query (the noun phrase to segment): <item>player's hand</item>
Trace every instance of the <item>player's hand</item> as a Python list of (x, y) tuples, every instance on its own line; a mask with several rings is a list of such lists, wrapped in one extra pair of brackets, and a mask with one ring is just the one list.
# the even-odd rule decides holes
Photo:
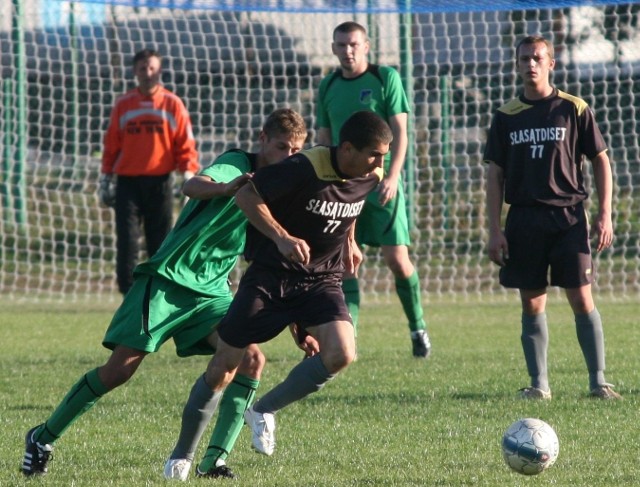
[(488, 254), (491, 261), (502, 267), (506, 264), (506, 260), (509, 258), (508, 245), (504, 234), (500, 231), (491, 234), (489, 239), (488, 250)]
[(345, 245), (345, 250), (343, 260), (343, 265), (344, 263), (346, 273), (351, 275), (357, 278), (357, 273), (360, 266), (363, 261), (363, 255), (361, 250), (357, 244), (354, 239), (348, 239)]
[(596, 232), (597, 238), (596, 251), (599, 252), (611, 246), (613, 242), (613, 227), (611, 217), (606, 215), (598, 214), (593, 223), (592, 230)]
[(310, 335), (306, 335), (302, 342), (299, 343), (299, 348), (305, 352), (306, 357), (312, 357), (320, 352), (319, 342), (314, 338)]
[(237, 177), (231, 181), (225, 184), (224, 195), (227, 196), (234, 196), (238, 190), (246, 184), (252, 177), (254, 173), (246, 173)]
[(306, 241), (292, 236), (287, 237), (278, 241), (277, 245), (278, 249), (285, 258), (291, 262), (306, 265), (310, 262), (310, 248)]
[(385, 177), (379, 184), (377, 189), (378, 193), (378, 199), (380, 204), (384, 205), (393, 199), (397, 195), (398, 187), (398, 178)]
[(296, 344), (299, 348), (305, 352), (306, 357), (311, 357), (320, 352), (319, 344), (315, 338), (308, 334), (305, 330), (294, 323), (290, 325), (290, 330)]

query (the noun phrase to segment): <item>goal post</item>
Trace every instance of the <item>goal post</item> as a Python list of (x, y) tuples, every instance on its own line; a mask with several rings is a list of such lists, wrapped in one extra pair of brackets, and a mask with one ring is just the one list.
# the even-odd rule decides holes
[[(129, 63), (135, 51), (150, 46), (164, 54), (163, 83), (183, 99), (191, 115), (202, 164), (207, 165), (223, 151), (233, 147), (256, 151), (257, 134), (264, 119), (276, 107), (288, 106), (302, 113), (312, 133), (307, 145), (315, 144), (315, 100), (320, 79), (337, 65), (331, 50), (332, 29), (340, 22), (353, 19), (368, 27), (372, 40), (372, 61), (398, 68), (411, 99), (410, 144), (404, 172), (414, 239), (410, 249), (427, 299), (446, 295), (458, 299), (508, 295), (497, 283), (497, 269), (486, 257), (485, 174), (482, 153), (492, 113), (520, 90), (513, 63), (515, 42), (526, 34), (540, 33), (555, 42), (557, 61), (553, 82), (560, 88), (585, 99), (593, 109), (608, 144), (614, 172), (614, 246), (597, 256), (597, 292), (619, 299), (637, 297), (640, 287), (640, 158), (638, 121), (640, 108), (640, 3), (593, 0), (586, 6), (572, 0), (446, 0), (78, 0), (13, 0), (0, 3), (0, 66), (2, 70), (0, 117), (0, 198), (0, 295), (24, 299), (118, 299), (115, 283), (115, 234), (112, 210), (100, 207), (96, 193), (104, 132), (116, 97), (135, 84)], [(378, 300), (394, 294), (394, 280), (378, 249), (367, 247), (360, 279), (364, 300)], [(587, 169), (587, 184), (594, 193), (591, 172)], [(589, 199), (588, 210), (593, 214), (595, 198)]]

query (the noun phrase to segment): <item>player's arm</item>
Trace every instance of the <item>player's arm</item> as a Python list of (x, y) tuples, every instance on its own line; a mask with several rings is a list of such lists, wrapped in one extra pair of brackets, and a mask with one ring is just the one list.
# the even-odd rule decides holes
[(327, 127), (322, 127), (317, 130), (317, 144), (321, 145), (330, 146), (332, 145), (331, 134), (331, 129)]
[(501, 266), (505, 265), (505, 260), (508, 259), (508, 249), (507, 242), (501, 227), (501, 218), (504, 194), (504, 172), (502, 168), (493, 162), (489, 162), (487, 181), (486, 197), (487, 213), (489, 224), (489, 233), (488, 254), (491, 261)]
[(355, 221), (351, 226), (344, 245), (343, 256), (343, 262), (347, 273), (356, 277), (358, 269), (363, 260), (362, 252), (355, 239)]
[(300, 263), (304, 265), (308, 264), (310, 260), (310, 246), (303, 240), (295, 237), (289, 234), (275, 219), (264, 201), (252, 184), (247, 184), (238, 190), (235, 197), (237, 206), (245, 213), (249, 222), (258, 230), (274, 242), (282, 255), (293, 262)]
[(199, 200), (204, 200), (224, 196), (231, 197), (235, 195), (239, 188), (245, 185), (247, 181), (251, 178), (252, 174), (246, 172), (227, 183), (217, 182), (205, 175), (196, 175), (185, 181), (183, 186), (182, 191), (187, 197)]
[(599, 210), (592, 227), (597, 234), (598, 238), (596, 249), (598, 252), (611, 246), (613, 239), (612, 210), (612, 197), (613, 183), (611, 165), (606, 151), (603, 151), (592, 159), (595, 186), (598, 198)]
[(400, 113), (390, 117), (388, 122), (393, 134), (393, 141), (391, 145), (391, 159), (389, 169), (385, 175), (378, 188), (379, 200), (380, 204), (385, 204), (396, 196), (401, 173), (404, 165), (408, 145), (407, 124), (408, 117), (407, 113)]

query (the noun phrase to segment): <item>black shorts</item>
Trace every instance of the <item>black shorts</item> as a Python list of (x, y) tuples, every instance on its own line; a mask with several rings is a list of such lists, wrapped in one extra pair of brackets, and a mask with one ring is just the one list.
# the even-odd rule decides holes
[(341, 286), (341, 275), (335, 274), (316, 276), (310, 276), (277, 271), (252, 264), (241, 279), (238, 290), (226, 315), (218, 327), (219, 336), (231, 346), (242, 348), (253, 343), (263, 343), (275, 337), (291, 323), (296, 323), (302, 328), (338, 321), (352, 322), (344, 298)]
[(552, 207), (548, 206), (526, 207), (511, 206), (508, 213), (505, 228), (505, 234), (509, 250), (509, 257), (505, 266), (500, 269), (500, 283), (505, 287), (531, 290), (546, 288), (549, 284), (563, 288), (576, 288), (592, 283), (594, 278), (594, 266), (590, 248), (588, 219), (582, 204), (569, 207)]

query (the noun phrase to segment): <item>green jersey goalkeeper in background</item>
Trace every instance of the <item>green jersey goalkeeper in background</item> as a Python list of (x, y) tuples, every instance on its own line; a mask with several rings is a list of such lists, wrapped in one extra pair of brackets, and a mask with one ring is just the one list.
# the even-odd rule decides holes
[[(373, 111), (387, 121), (393, 131), (393, 141), (390, 154), (385, 161), (385, 175), (376, 192), (370, 194), (356, 225), (356, 240), (358, 244), (381, 247), (384, 261), (395, 277), (396, 290), (407, 318), (411, 336), (413, 356), (427, 358), (431, 347), (424, 320), (421, 300), (420, 279), (410, 258), (408, 248), (410, 241), (403, 184), (401, 175), (408, 143), (407, 129), (409, 104), (398, 73), (394, 68), (369, 63), (367, 58), (370, 46), (365, 28), (356, 22), (345, 22), (335, 28), (333, 34), (332, 52), (337, 57), (341, 67), (324, 78), (320, 85), (316, 108), (318, 132), (317, 143), (324, 145), (337, 144), (339, 132), (344, 122), (355, 112), (365, 110)], [(355, 326), (357, 327), (360, 302), (360, 292), (356, 276), (345, 274), (343, 282), (343, 291)]]
[[(190, 199), (182, 211), (175, 226), (152, 258), (136, 267), (133, 285), (115, 314), (103, 340), (103, 345), (113, 351), (104, 365), (89, 371), (78, 380), (47, 420), (27, 433), (25, 455), (21, 471), (28, 476), (45, 474), (54, 444), (72, 424), (106, 394), (129, 380), (149, 353), (156, 352), (168, 339), (173, 339), (177, 354), (182, 357), (199, 354), (214, 354), (217, 342), (217, 326), (227, 311), (232, 299), (228, 278), (244, 248), (245, 240), (246, 218), (235, 204), (234, 195), (252, 176), (258, 168), (275, 163), (299, 151), (305, 142), (307, 131), (303, 118), (291, 109), (280, 109), (272, 113), (267, 119), (260, 134), (258, 154), (233, 149), (219, 156), (213, 164), (186, 182), (183, 191)], [(207, 472), (207, 476), (234, 477), (224, 460), (232, 449), (243, 423), (243, 413), (253, 399), (266, 360), (256, 344), (247, 350), (237, 375), (225, 392), (220, 405), (220, 413), (214, 431), (213, 447), (218, 449), (216, 468)], [(201, 376), (195, 383), (184, 409), (181, 434), (165, 468), (165, 477), (186, 480), (197, 444), (213, 412), (210, 406), (211, 390)]]

